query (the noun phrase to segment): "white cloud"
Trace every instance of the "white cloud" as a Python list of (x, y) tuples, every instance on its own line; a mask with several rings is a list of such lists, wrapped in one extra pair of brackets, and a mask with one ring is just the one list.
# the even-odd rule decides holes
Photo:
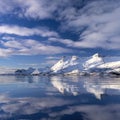
[(14, 40), (10, 40), (12, 41), (5, 41), (7, 42), (1, 41), (1, 42), (5, 47), (14, 48), (20, 49), (25, 48), (22, 44), (22, 43), (19, 42)]
[[(0, 66), (0, 74), (13, 74), (14, 73), (16, 69), (8, 67), (9, 66)], [(9, 77), (7, 80), (7, 78), (3, 79), (5, 78), (1, 79), (0, 78), (0, 82), (4, 83), (13, 82), (14, 81), (15, 83), (14, 79), (13, 81), (9, 81)]]
[[(120, 9), (120, 2), (119, 0), (113, 1), (112, 0), (110, 1), (106, 0), (100, 1), (95, 0), (97, 1), (92, 1), (87, 4), (82, 8), (80, 9), (76, 9), (73, 5), (69, 5), (65, 7), (66, 8), (62, 10), (58, 10), (60, 13), (58, 18), (65, 22), (63, 22), (62, 28), (71, 30), (75, 32), (79, 33), (83, 27), (83, 26), (87, 26), (87, 27), (83, 32), (79, 34), (80, 36), (79, 38), (80, 40), (75, 41), (68, 39), (53, 38), (49, 38), (49, 40), (55, 42), (59, 42), (68, 46), (72, 46), (76, 48), (94, 48), (113, 49), (120, 49), (120, 45), (119, 47), (120, 42), (119, 37), (120, 39), (120, 23), (119, 19), (120, 19), (119, 13)], [(77, 4), (76, 2), (75, 4)]]
[(55, 38), (51, 37), (48, 39), (50, 42), (58, 42), (66, 45), (70, 47), (70, 46), (74, 47), (74, 43), (76, 43), (70, 39)]
[(55, 56), (48, 56), (47, 55), (46, 60), (59, 60), (59, 57)]
[(53, 12), (55, 12), (56, 11), (61, 0), (60, 0), (57, 2), (53, 0), (49, 1), (50, 0), (25, 0), (27, 1), (23, 0), (14, 0), (8, 1), (10, 0), (4, 0), (4, 2), (1, 0), (0, 1), (0, 13), (3, 14), (14, 14), (19, 16), (20, 17), (24, 17), (38, 19), (43, 19), (50, 18), (54, 17)]
[(6, 48), (0, 48), (0, 57), (5, 57), (13, 55), (34, 55), (43, 54), (41, 55), (50, 54), (58, 54), (65, 53), (70, 52), (68, 53), (72, 52), (72, 50), (65, 48), (61, 48), (63, 47), (57, 46), (49, 45), (41, 43), (38, 41), (30, 39), (26, 39), (24, 40), (1, 40), (1, 45), (5, 47)]
[(13, 2), (8, 0), (5, 0), (4, 2), (1, 0), (0, 1), (0, 13), (3, 14), (9, 13), (13, 8), (12, 6)]
[(6, 48), (0, 48), (0, 57), (7, 57), (13, 54), (14, 53), (16, 52), (12, 49), (10, 48), (4, 49)]
[[(95, 1), (88, 4), (82, 9), (79, 9), (77, 13), (76, 10), (71, 16), (66, 18), (64, 27), (68, 29), (71, 29), (77, 32), (81, 30), (81, 27), (85, 26), (89, 27), (85, 30), (84, 30), (82, 34), (80, 34), (80, 41), (74, 42), (73, 45), (74, 47), (85, 48), (98, 48), (98, 47), (106, 49), (120, 49), (120, 45), (119, 47), (120, 42), (119, 37), (120, 39), (120, 23), (119, 19), (120, 19), (119, 13), (120, 9), (119, 4), (120, 6), (120, 1), (117, 0), (116, 2), (114, 1), (102, 0), (104, 1)], [(69, 39), (68, 43), (65, 44), (69, 45), (71, 42)], [(70, 14), (68, 11), (66, 14)], [(64, 13), (60, 13), (63, 15), (64, 15)], [(73, 8), (72, 6), (71, 10)]]
[(53, 36), (58, 37), (59, 36), (57, 32), (51, 31), (46, 28), (39, 28), (41, 27), (37, 28), (32, 28), (22, 27), (15, 25), (17, 26), (13, 25), (1, 25), (0, 28), (0, 33), (2, 34), (6, 33), (4, 34), (13, 34), (21, 36), (28, 36), (39, 35), (43, 37), (48, 37)]
[(20, 4), (22, 11), (23, 12), (18, 14), (22, 17), (26, 16), (25, 17), (31, 18), (35, 18), (36, 19), (37, 18), (42, 19), (47, 18), (51, 18), (52, 17), (52, 13), (54, 10), (55, 8), (56, 10), (56, 6), (53, 6), (50, 1), (46, 0), (36, 0), (32, 1), (34, 0), (26, 1), (22, 0), (18, 0), (18, 4)]
[[(87, 26), (87, 27), (83, 32), (79, 34), (80, 36), (80, 40), (76, 42), (71, 41), (73, 40), (61, 39), (62, 43), (68, 46), (71, 46), (79, 48), (98, 48), (98, 47), (106, 49), (120, 49), (119, 45), (120, 43), (120, 39), (119, 41), (120, 35), (120, 31), (119, 33), (120, 27), (120, 23), (119, 19), (120, 19), (119, 13), (120, 9), (120, 1), (118, 0), (96, 0), (90, 1), (88, 0), (84, 6), (85, 7), (81, 7), (82, 2), (78, 4), (79, 0), (73, 0), (75, 1), (69, 0), (56, 0), (58, 1), (53, 0), (49, 1), (49, 0), (19, 0), (12, 0), (12, 3), (8, 0), (4, 0), (4, 2), (0, 0), (0, 13), (3, 14), (14, 14), (20, 16), (18, 17), (23, 17), (37, 19), (43, 19), (50, 18), (55, 19), (61, 22), (61, 27), (67, 30), (71, 30), (75, 32), (79, 33), (83, 27), (83, 26)], [(30, 28), (15, 26), (3, 25), (1, 26), (0, 27), (0, 33), (13, 34), (24, 36), (39, 35), (43, 37), (49, 37), (53, 36), (57, 37), (59, 36), (56, 32), (40, 28), (34, 28), (30, 29)], [(18, 9), (16, 11), (16, 8), (20, 8)]]

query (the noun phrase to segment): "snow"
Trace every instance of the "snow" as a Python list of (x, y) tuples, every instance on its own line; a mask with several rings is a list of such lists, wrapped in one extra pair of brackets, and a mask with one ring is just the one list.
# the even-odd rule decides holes
[(78, 69), (74, 69), (76, 70), (72, 70), (71, 72), (67, 72), (63, 74), (65, 75), (80, 75), (80, 70)]
[[(13, 74), (20, 75), (39, 75), (37, 74), (44, 75), (53, 75), (57, 74), (70, 75), (99, 75), (109, 73), (114, 74), (115, 72), (117, 76), (118, 75), (120, 74), (120, 57), (103, 57), (97, 53), (89, 57), (81, 57), (75, 56), (67, 57), (65, 56), (61, 58), (58, 62), (51, 67), (47, 67), (43, 69), (37, 68), (39, 69), (32, 68), (24, 69), (20, 69), (12, 71)], [(0, 72), (6, 74), (11, 73), (11, 71), (9, 72), (9, 70), (3, 70), (7, 72)]]
[(40, 73), (41, 72), (37, 69), (36, 69), (30, 74), (35, 75), (39, 75)]
[(117, 62), (110, 62), (103, 64), (102, 64), (97, 67), (101, 68), (109, 68), (113, 69), (116, 68), (120, 68), (120, 61), (115, 61)]
[(55, 72), (53, 73), (57, 73), (57, 72), (62, 70), (62, 68), (63, 70), (66, 63), (67, 65), (67, 60), (66, 62), (64, 56), (63, 58), (59, 60), (56, 64), (51, 67), (51, 71)]
[(97, 52), (96, 54), (95, 54), (83, 64), (83, 65), (85, 69), (86, 70), (90, 70), (88, 69), (94, 68), (102, 64), (104, 64), (103, 59)]
[(80, 72), (80, 68), (81, 66), (79, 60), (80, 59), (76, 56), (72, 56), (71, 58), (67, 58), (65, 57), (59, 60), (56, 64), (51, 67), (52, 74), (53, 73), (67, 73), (72, 72), (73, 73), (77, 72), (77, 74), (79, 70)]
[(97, 53), (92, 56), (88, 58), (84, 59), (84, 61), (80, 60), (80, 58), (76, 56), (72, 56), (71, 58), (64, 57), (57, 62), (56, 64), (51, 67), (52, 74), (53, 73), (57, 73), (55, 74), (60, 73), (66, 75), (81, 75), (81, 73), (85, 73), (82, 75), (86, 75), (86, 73), (90, 75), (99, 75), (104, 72), (104, 73), (108, 73), (115, 72), (120, 74), (120, 57), (114, 57), (114, 60), (111, 56), (109, 60), (109, 56), (107, 59), (104, 57), (103, 57)]

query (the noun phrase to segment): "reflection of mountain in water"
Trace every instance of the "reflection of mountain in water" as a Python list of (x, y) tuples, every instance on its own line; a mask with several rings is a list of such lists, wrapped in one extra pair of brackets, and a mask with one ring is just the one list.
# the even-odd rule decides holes
[[(120, 95), (120, 85), (119, 78), (114, 78), (114, 81), (113, 78), (93, 78), (95, 77), (91, 78), (87, 77), (81, 78), (74, 77), (76, 78), (72, 77), (73, 78), (68, 77), (64, 78), (66, 77), (60, 78), (62, 77), (53, 76), (55, 77), (51, 77), (51, 82), (54, 87), (57, 88), (60, 93), (65, 94), (70, 94), (75, 96), (81, 94), (85, 94), (89, 93), (94, 94), (97, 99), (101, 99), (101, 95), (105, 94), (110, 95)], [(74, 80), (76, 79), (77, 81)]]
[[(59, 77), (55, 76), (52, 77), (51, 78), (51, 82), (54, 87), (57, 88), (60, 93), (65, 94), (69, 93), (69, 94), (77, 96), (75, 95), (77, 95), (81, 92), (84, 92), (83, 88), (84, 89), (80, 84), (82, 84), (82, 82), (78, 84), (74, 81), (69, 80), (71, 81), (67, 80), (68, 81), (61, 81), (63, 80)], [(65, 78), (68, 79), (70, 78)], [(82, 87), (79, 87), (80, 86)]]
[[(1, 107), (0, 116), (0, 120), (29, 120), (49, 120), (72, 120), (108, 120), (120, 120), (120, 87), (119, 78), (109, 78), (87, 77), (75, 77), (77, 76), (72, 77), (50, 76), (52, 77), (43, 76), (45, 77), (35, 76), (1, 76), (0, 79), (1, 83), (0, 84), (0, 109)], [(96, 97), (95, 99), (94, 94)], [(61, 94), (66, 94), (64, 95)]]

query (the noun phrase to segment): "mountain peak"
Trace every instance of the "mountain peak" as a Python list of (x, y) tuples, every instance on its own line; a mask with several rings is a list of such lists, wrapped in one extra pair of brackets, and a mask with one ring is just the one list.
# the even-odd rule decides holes
[(78, 60), (78, 56), (72, 56), (71, 59), (73, 61)]
[(100, 57), (102, 56), (98, 53), (96, 53), (91, 57), (95, 58), (93, 57)]
[(97, 67), (99, 65), (103, 64), (103, 62), (104, 64), (103, 59), (100, 55), (100, 54), (97, 53), (95, 54), (86, 61), (84, 65), (85, 69), (86, 70)]
[(64, 71), (64, 73), (68, 72), (72, 72), (70, 71), (78, 69), (80, 65), (79, 66), (80, 61), (79, 63), (78, 58), (77, 56), (72, 56), (71, 58), (67, 57), (62, 57), (62, 59), (61, 59), (55, 64), (51, 67), (51, 71), (54, 73), (63, 73)]
[(97, 72), (97, 73), (99, 72), (104, 73), (102, 72), (116, 74), (120, 74), (120, 61), (113, 61), (113, 60), (109, 62), (108, 62), (106, 58), (102, 57), (99, 53), (95, 53), (95, 54), (88, 58), (89, 57), (83, 58), (78, 58), (80, 57), (73, 55), (75, 56), (68, 57), (64, 56), (50, 68), (46, 68), (44, 69), (39, 71), (39, 70), (35, 70), (34, 68), (30, 68), (26, 70), (22, 69), (23, 70), (18, 70), (14, 73), (19, 74), (28, 74), (26, 75), (30, 74), (35, 75), (40, 73), (40, 72), (41, 71), (41, 73), (47, 74), (56, 74), (73, 75), (80, 75), (80, 73), (93, 73)]

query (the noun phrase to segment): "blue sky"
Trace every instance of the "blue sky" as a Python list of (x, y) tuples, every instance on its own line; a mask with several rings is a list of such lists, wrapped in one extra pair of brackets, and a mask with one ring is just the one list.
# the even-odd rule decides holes
[(120, 54), (119, 49), (120, 51), (120, 1), (118, 0), (4, 0), (0, 0), (0, 66), (5, 67), (23, 68), (30, 67), (42, 67), (51, 65), (57, 61), (60, 57), (65, 55), (69, 56), (73, 55), (84, 56), (89, 56), (97, 52), (103, 55), (110, 56), (119, 56)]

